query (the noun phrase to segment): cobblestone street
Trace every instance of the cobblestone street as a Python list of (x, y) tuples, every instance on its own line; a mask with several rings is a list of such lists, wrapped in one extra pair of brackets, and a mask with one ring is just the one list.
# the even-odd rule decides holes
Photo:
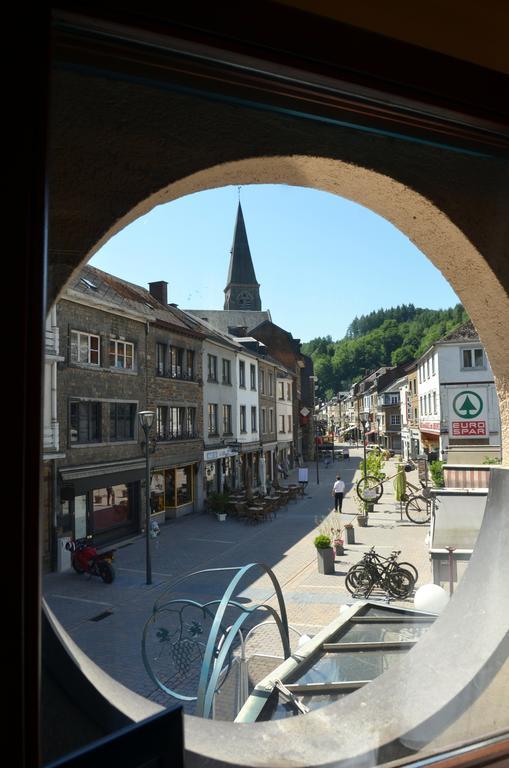
[[(110, 586), (95, 578), (80, 577), (72, 571), (45, 575), (43, 583), (44, 598), (64, 628), (85, 653), (115, 679), (136, 692), (164, 704), (173, 702), (155, 686), (146, 672), (141, 654), (143, 628), (151, 616), (154, 604), (164, 593), (166, 598), (187, 596), (201, 603), (221, 597), (233, 572), (210, 574), (177, 584), (183, 576), (201, 569), (240, 566), (254, 562), (266, 563), (273, 570), (283, 590), (289, 622), (298, 632), (292, 632), (292, 645), (298, 641), (298, 633), (313, 635), (337, 616), (342, 604), (354, 601), (344, 586), (344, 577), (349, 568), (373, 545), (382, 556), (394, 549), (401, 550), (400, 560), (411, 561), (420, 572), (417, 587), (430, 581), (430, 567), (425, 540), (429, 527), (414, 525), (400, 511), (400, 505), (394, 500), (392, 480), (384, 486), (384, 494), (364, 529), (357, 526), (354, 480), (358, 478), (362, 448), (352, 448), (349, 460), (336, 461), (327, 467), (320, 462), (318, 484), (315, 464), (309, 464), (310, 481), (304, 498), (290, 503), (279, 511), (276, 519), (254, 525), (247, 525), (231, 517), (220, 523), (212, 515), (194, 514), (161, 526), (161, 535), (151, 542), (153, 585), (145, 585), (145, 538), (141, 536), (119, 547), (116, 554), (116, 579)], [(338, 470), (346, 484), (346, 493), (339, 525), (354, 521), (355, 544), (345, 545), (345, 555), (336, 559), (334, 575), (318, 574), (316, 550), (313, 543), (320, 520), (330, 514), (337, 520), (338, 516), (333, 511), (332, 486)], [(244, 604), (263, 603), (276, 607), (272, 582), (258, 570), (254, 576), (247, 574), (236, 596)], [(281, 648), (274, 626), (270, 625), (253, 634), (248, 651), (280, 656)], [(412, 597), (391, 604), (413, 607)], [(391, 475), (396, 464), (393, 458), (384, 468)], [(384, 599), (385, 595), (373, 593), (370, 599)], [(261, 612), (254, 623), (265, 620), (266, 615)], [(295, 469), (289, 477), (290, 483), (297, 480)]]

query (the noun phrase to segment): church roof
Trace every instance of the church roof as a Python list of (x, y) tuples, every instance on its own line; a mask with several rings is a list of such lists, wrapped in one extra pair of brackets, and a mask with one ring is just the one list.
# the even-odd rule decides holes
[(268, 310), (263, 311), (249, 310), (221, 310), (199, 309), (188, 309), (185, 311), (207, 322), (213, 327), (216, 328), (224, 333), (228, 333), (230, 328), (245, 328), (248, 336), (250, 331), (265, 321), (272, 322), (271, 316)]
[(227, 285), (233, 284), (252, 285), (259, 285), (257, 282), (249, 246), (247, 236), (242, 210), (239, 202), (232, 246)]

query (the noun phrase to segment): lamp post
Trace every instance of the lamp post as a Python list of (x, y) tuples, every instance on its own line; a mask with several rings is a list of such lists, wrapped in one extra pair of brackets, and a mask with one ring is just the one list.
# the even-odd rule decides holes
[(332, 439), (332, 464), (334, 461), (334, 440), (335, 422), (334, 415), (332, 415), (331, 418)]
[[(369, 429), (369, 413), (363, 411), (360, 415), (362, 421), (363, 439), (363, 467), (364, 487), (366, 487), (367, 469), (367, 455), (366, 448), (367, 436), (367, 432)], [(365, 501), (365, 513), (366, 519), (368, 516), (368, 507)]]
[(146, 551), (146, 585), (152, 584), (151, 562), (150, 553), (150, 469), (149, 446), (149, 431), (152, 426), (154, 419), (154, 412), (150, 411), (138, 411), (139, 422), (144, 432), (145, 438), (145, 446), (146, 474), (145, 478), (146, 484), (145, 503)]
[(316, 413), (315, 407), (315, 392), (317, 377), (313, 375), (309, 377), (311, 383), (313, 394), (313, 410), (314, 432), (314, 447), (316, 463), (316, 478), (317, 486), (319, 483), (319, 471), (318, 448), (318, 417)]

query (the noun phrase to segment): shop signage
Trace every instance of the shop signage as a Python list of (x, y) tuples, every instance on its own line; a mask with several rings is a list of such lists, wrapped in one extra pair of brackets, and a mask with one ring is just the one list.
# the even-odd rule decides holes
[(486, 394), (484, 389), (453, 389), (449, 391), (449, 396), (451, 420), (450, 430), (452, 435), (457, 438), (462, 438), (475, 437), (479, 436), (484, 437), (488, 434), (487, 429), (487, 424), (485, 418), (485, 406), (484, 402)]
[(440, 434), (440, 422), (424, 422), (420, 421), (420, 430), (427, 432)]
[(237, 451), (228, 447), (219, 449), (207, 451), (204, 452), (204, 461), (213, 461), (218, 459), (225, 458), (237, 455)]

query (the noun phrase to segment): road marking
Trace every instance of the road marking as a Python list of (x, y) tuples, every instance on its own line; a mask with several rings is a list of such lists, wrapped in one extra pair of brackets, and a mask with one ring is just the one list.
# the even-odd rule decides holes
[(238, 543), (234, 541), (218, 540), (205, 539), (197, 538), (191, 538), (186, 540), (190, 541), (194, 541), (212, 543), (237, 544), (235, 543)]
[[(146, 573), (146, 569), (133, 569), (122, 567), (120, 568), (116, 568), (117, 571), (125, 571), (131, 573), (139, 573), (144, 574)], [(171, 577), (174, 575), (170, 573), (165, 573), (152, 571), (152, 575), (154, 575), (166, 577)]]
[(113, 606), (113, 604), (105, 602), (84, 599), (71, 596), (55, 594), (52, 594), (47, 596), (49, 597), (57, 598), (67, 600), (72, 600), (84, 603), (96, 605)]

